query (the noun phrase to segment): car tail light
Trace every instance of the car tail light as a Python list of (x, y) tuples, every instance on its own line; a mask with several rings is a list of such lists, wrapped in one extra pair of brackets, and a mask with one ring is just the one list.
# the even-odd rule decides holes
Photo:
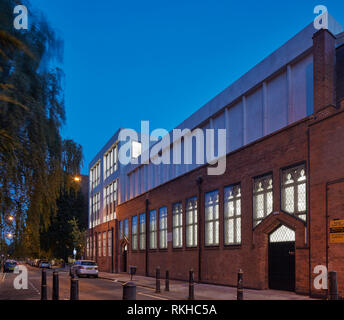
[(85, 269), (85, 267), (81, 266), (80, 265), (79, 269)]

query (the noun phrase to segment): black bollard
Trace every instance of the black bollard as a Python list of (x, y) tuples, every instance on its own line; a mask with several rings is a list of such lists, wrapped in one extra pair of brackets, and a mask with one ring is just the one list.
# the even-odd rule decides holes
[(192, 268), (189, 273), (189, 295), (188, 299), (190, 300), (194, 300), (194, 272)]
[(329, 274), (329, 300), (338, 300), (338, 295), (337, 278), (337, 272), (335, 271), (330, 271)]
[(72, 278), (71, 279), (70, 297), (70, 300), (79, 300), (79, 296), (78, 283), (78, 279)]
[(59, 276), (57, 271), (54, 271), (53, 274), (53, 287), (52, 296), (52, 300), (59, 300)]
[(136, 300), (136, 287), (135, 283), (131, 282), (127, 282), (122, 285), (123, 287), (123, 300)]
[(160, 267), (157, 267), (156, 270), (156, 293), (160, 293), (161, 292), (160, 287)]
[(237, 291), (237, 300), (244, 300), (243, 293), (243, 271), (240, 269), (239, 268), (238, 274)]
[(47, 289), (46, 274), (46, 270), (44, 269), (42, 269), (42, 273), (41, 288), (41, 300), (47, 300)]
[(166, 273), (165, 286), (165, 291), (169, 291), (169, 272), (167, 269)]

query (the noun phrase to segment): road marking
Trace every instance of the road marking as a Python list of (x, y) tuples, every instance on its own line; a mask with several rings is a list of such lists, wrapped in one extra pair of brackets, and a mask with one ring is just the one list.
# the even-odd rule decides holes
[(147, 294), (140, 292), (137, 293), (148, 297), (159, 299), (162, 300), (169, 300), (169, 299), (156, 296)]

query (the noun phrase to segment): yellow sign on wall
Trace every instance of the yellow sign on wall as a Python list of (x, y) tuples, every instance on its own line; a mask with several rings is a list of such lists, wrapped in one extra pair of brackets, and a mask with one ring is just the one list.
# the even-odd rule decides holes
[(330, 243), (344, 243), (344, 220), (332, 220), (330, 223)]

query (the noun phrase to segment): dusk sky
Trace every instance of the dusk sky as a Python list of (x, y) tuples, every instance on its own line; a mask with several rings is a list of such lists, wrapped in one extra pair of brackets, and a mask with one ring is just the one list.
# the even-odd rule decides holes
[(344, 24), (344, 1), (225, 1), (221, 0), (213, 1), (138, 1), (42, 0), (31, 0), (33, 7), (42, 11), (64, 42), (64, 61), (63, 68), (66, 75), (65, 94), (67, 122), (63, 130), (63, 136), (74, 140), (82, 145), (84, 153), (84, 165), (82, 173), (88, 174), (88, 164), (107, 141), (120, 127), (139, 129), (141, 120), (150, 120), (151, 130), (158, 128), (172, 129), (302, 29), (314, 20), (313, 8), (320, 4), (326, 5), (329, 11), (340, 23)]

